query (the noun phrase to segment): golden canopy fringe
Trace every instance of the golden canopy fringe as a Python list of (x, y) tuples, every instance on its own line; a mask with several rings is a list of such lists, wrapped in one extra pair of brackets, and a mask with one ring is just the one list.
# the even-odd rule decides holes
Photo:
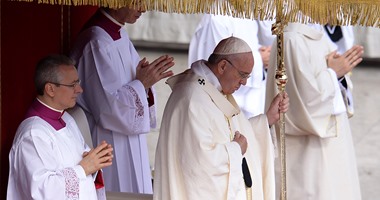
[(380, 11), (380, 0), (294, 0), (295, 3), (292, 3), (292, 9), (301, 11), (311, 18), (304, 17), (301, 19), (297, 18), (297, 14), (293, 11), (288, 18), (289, 22), (304, 22), (302, 23), (313, 22), (324, 24), (329, 23), (333, 25), (359, 25), (368, 26), (379, 27)]
[(38, 3), (64, 5), (89, 5), (109, 7), (114, 8), (118, 8), (126, 6), (136, 6), (141, 4), (149, 11), (158, 11), (168, 13), (177, 13), (190, 14), (201, 13), (220, 14), (243, 18), (266, 20), (272, 20), (276, 18), (276, 6), (281, 2), (283, 6), (283, 16), (279, 16), (284, 23), (291, 22), (296, 22), (305, 23), (314, 22), (322, 24), (329, 23), (333, 25), (358, 25), (379, 27), (380, 11), (380, 0), (12, 0), (15, 1), (38, 1)]

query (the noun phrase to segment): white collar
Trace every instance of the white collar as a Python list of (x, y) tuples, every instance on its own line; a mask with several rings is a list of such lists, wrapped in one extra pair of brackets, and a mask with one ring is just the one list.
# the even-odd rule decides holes
[(64, 110), (60, 110), (53, 108), (49, 106), (43, 102), (38, 98), (37, 99), (38, 101), (45, 106), (52, 110), (53, 110), (57, 112), (61, 112), (60, 113), (64, 112)]
[(207, 65), (205, 63), (207, 62), (204, 60), (198, 60), (191, 65), (191, 68), (194, 72), (196, 74), (203, 77), (213, 85), (217, 88), (217, 90), (221, 92), (222, 90), (221, 84), (215, 75)]
[(333, 34), (335, 32), (336, 26), (333, 26), (327, 25), (325, 26), (330, 34)]
[(104, 9), (100, 9), (101, 13), (103, 14), (109, 19), (116, 24), (122, 27), (126, 24), (122, 24), (120, 23), (116, 20), (110, 15), (106, 12), (105, 13)]

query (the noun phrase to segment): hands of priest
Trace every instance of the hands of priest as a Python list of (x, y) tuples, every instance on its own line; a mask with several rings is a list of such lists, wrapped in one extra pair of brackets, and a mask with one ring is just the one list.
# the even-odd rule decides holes
[(240, 134), (240, 132), (238, 131), (236, 131), (234, 137), (232, 141), (234, 141), (238, 143), (241, 148), (242, 155), (244, 155), (247, 149), (248, 143), (247, 145), (247, 141), (244, 135)]
[(83, 158), (80, 162), (79, 165), (81, 165), (87, 175), (92, 174), (101, 169), (109, 166), (112, 164), (113, 154), (112, 152), (113, 150), (112, 146), (104, 141), (102, 141), (102, 143), (98, 145), (95, 149), (91, 149), (89, 152), (84, 152), (83, 154)]
[(136, 79), (141, 81), (145, 88), (146, 89), (150, 88), (151, 87), (156, 83), (162, 79), (169, 77), (173, 75), (173, 73), (170, 69), (169, 71), (167, 70), (173, 66), (174, 66), (174, 61), (173, 63), (174, 58), (167, 55), (165, 55), (158, 58), (151, 63), (150, 63), (144, 58), (140, 61), (136, 69)]
[(268, 122), (270, 126), (277, 122), (280, 118), (280, 113), (285, 113), (288, 111), (289, 105), (289, 98), (287, 93), (285, 92), (281, 93), (283, 94), (280, 93), (273, 99), (270, 106), (267, 111), (266, 115), (267, 115)]
[(364, 52), (363, 47), (364, 46), (356, 45), (350, 49), (346, 51), (343, 55), (340, 55), (335, 51), (327, 55), (327, 64), (329, 68), (333, 69), (336, 73), (338, 78), (342, 77), (349, 72), (363, 60), (362, 56)]

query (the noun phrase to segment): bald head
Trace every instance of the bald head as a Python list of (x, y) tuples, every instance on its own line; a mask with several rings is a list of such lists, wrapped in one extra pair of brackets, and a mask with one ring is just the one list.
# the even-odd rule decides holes
[(252, 52), (252, 51), (248, 44), (243, 40), (239, 38), (231, 36), (220, 41), (213, 51), (213, 54), (218, 55), (232, 55), (236, 54)]

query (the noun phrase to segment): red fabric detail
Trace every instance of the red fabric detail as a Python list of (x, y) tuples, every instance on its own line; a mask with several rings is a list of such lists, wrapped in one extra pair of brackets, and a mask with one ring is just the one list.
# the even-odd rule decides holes
[(112, 38), (115, 41), (121, 38), (120, 29), (123, 28), (106, 17), (99, 9), (89, 20), (84, 26), (82, 30), (85, 30), (89, 28), (94, 26), (98, 26), (105, 30)]
[(44, 105), (39, 101), (36, 99), (35, 99), (28, 110), (25, 116), (25, 119), (30, 117), (37, 116), (41, 118), (47, 122), (57, 131), (65, 127), (66, 127), (66, 125), (65, 121), (61, 118), (64, 113), (64, 110), (62, 113), (60, 112), (55, 111), (49, 108)]
[(99, 170), (96, 177), (94, 182), (96, 189), (99, 189), (104, 187), (104, 182), (102, 174), (102, 172), (103, 171)]
[(154, 98), (151, 88), (149, 88), (148, 91), (148, 104), (150, 108), (153, 104), (154, 106)]

